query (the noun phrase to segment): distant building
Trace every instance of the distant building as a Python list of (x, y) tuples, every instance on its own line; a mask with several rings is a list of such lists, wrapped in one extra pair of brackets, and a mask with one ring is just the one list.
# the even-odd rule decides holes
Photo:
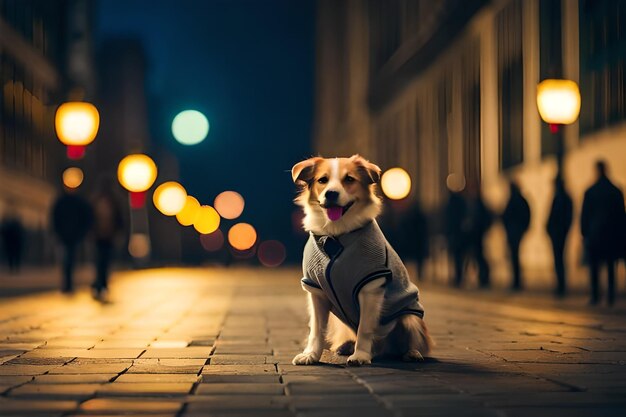
[[(551, 266), (550, 244), (544, 229), (552, 197), (552, 180), (556, 172), (555, 154), (558, 147), (536, 110), (536, 86), (542, 79), (560, 76), (578, 81), (582, 95), (582, 107), (579, 122), (565, 128), (565, 180), (579, 210), (584, 190), (592, 181), (594, 159), (601, 157), (608, 162), (612, 178), (624, 189), (626, 184), (626, 89), (624, 85), (626, 57), (626, 3), (608, 0), (390, 0), (318, 0), (316, 150), (324, 155), (360, 153), (386, 168), (398, 165), (408, 170), (414, 179), (411, 198), (418, 199), (430, 213), (438, 210), (447, 198), (446, 179), (452, 174), (482, 183), (484, 196), (495, 211), (501, 210), (507, 198), (506, 179), (513, 176), (519, 179), (532, 208), (532, 226), (521, 248), (524, 268), (543, 271)], [(575, 224), (570, 239), (570, 265), (580, 263), (581, 249), (578, 228)], [(491, 237), (495, 254), (502, 246), (502, 233), (496, 227)]]
[[(64, 148), (56, 138), (54, 130), (54, 116), (57, 105), (66, 100), (69, 89), (79, 87), (84, 91), (90, 90), (89, 79), (74, 79), (72, 75), (91, 74), (92, 69), (88, 54), (90, 40), (92, 0), (76, 0), (60, 2), (52, 2), (44, 0), (1, 0), (0, 5), (0, 78), (2, 96), (0, 100), (0, 218), (7, 209), (15, 210), (27, 229), (29, 235), (27, 261), (40, 262), (47, 256), (43, 230), (47, 227), (49, 207), (60, 185), (60, 174), (65, 162)], [(82, 41), (82, 51), (74, 51), (74, 44)], [(70, 74), (67, 69), (77, 67)], [(82, 21), (80, 28), (75, 24)]]

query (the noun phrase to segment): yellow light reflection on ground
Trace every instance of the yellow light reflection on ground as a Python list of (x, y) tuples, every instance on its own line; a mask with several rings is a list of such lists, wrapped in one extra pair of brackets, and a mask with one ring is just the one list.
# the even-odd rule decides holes
[(171, 182), (166, 182), (158, 186), (154, 192), (153, 197), (153, 202), (156, 208), (163, 214), (169, 216), (173, 216), (180, 212), (183, 208), (185, 206), (187, 194), (183, 186), (176, 182), (170, 181)]
[(197, 212), (200, 208), (200, 204), (196, 198), (188, 195), (184, 206), (182, 210), (175, 215), (179, 223), (184, 226), (188, 226), (192, 225), (195, 219)]
[(231, 246), (237, 250), (244, 251), (249, 249), (255, 244), (257, 237), (256, 231), (252, 225), (245, 223), (238, 223), (231, 227), (228, 233), (228, 240)]
[(215, 208), (223, 218), (228, 219), (235, 219), (241, 215), (244, 209), (245, 203), (244, 198), (238, 193), (234, 191), (224, 191), (218, 195), (215, 199), (214, 204)]
[(62, 175), (63, 183), (67, 188), (73, 189), (77, 188), (82, 184), (84, 177), (83, 171), (77, 167), (70, 167), (65, 170)]
[(220, 222), (220, 217), (216, 210), (212, 207), (207, 205), (203, 205), (196, 211), (196, 215), (193, 224), (195, 230), (202, 234), (209, 234), (217, 230), (219, 226)]
[(384, 173), (381, 179), (381, 186), (382, 190), (387, 197), (394, 200), (399, 200), (408, 196), (411, 189), (411, 180), (409, 175), (403, 168), (396, 167), (388, 170)]

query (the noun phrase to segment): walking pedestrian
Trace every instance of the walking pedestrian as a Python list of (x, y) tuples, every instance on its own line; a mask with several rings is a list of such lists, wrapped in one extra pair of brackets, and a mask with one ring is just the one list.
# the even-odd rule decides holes
[(484, 202), (481, 195), (479, 185), (474, 182), (468, 182), (467, 190), (467, 214), (464, 222), (463, 233), (466, 237), (466, 248), (470, 257), (474, 259), (478, 268), (478, 274), (479, 286), (487, 289), (490, 285), (490, 268), (485, 256), (484, 245), (484, 238), (491, 226), (493, 221), (493, 214), (487, 207)]
[(92, 202), (94, 218), (93, 236), (96, 252), (96, 277), (92, 286), (94, 298), (106, 302), (108, 290), (108, 279), (110, 271), (110, 266), (115, 250), (115, 244), (117, 239), (121, 234), (124, 228), (122, 210), (114, 191), (111, 181), (108, 179), (102, 179), (99, 188), (93, 197)]
[(514, 181), (510, 181), (510, 196), (506, 207), (502, 215), (502, 219), (506, 232), (512, 270), (512, 282), (511, 289), (516, 291), (522, 288), (521, 270), (519, 254), (521, 242), (524, 235), (528, 229), (530, 224), (530, 208), (519, 187)]
[(464, 270), (464, 262), (467, 249), (467, 242), (463, 227), (467, 213), (467, 207), (466, 202), (460, 191), (450, 191), (447, 203), (445, 207), (445, 230), (448, 252), (452, 258), (454, 267), (454, 274), (452, 278), (453, 285), (460, 286), (463, 280)]
[(93, 219), (93, 214), (91, 206), (88, 201), (77, 193), (76, 189), (71, 189), (66, 187), (54, 203), (51, 212), (51, 221), (54, 233), (56, 234), (63, 248), (63, 273), (62, 292), (67, 293), (72, 292), (74, 288), (73, 277), (76, 260), (76, 252), (79, 246), (84, 240), (92, 225)]
[(416, 263), (418, 279), (423, 281), (424, 275), (425, 263), (429, 253), (429, 231), (426, 216), (419, 203), (415, 202), (406, 210), (402, 223), (403, 236), (405, 241), (403, 246), (406, 251), (406, 258), (413, 259)]
[(7, 212), (4, 217), (0, 226), (0, 235), (2, 242), (4, 252), (10, 273), (15, 274), (19, 273), (23, 249), (24, 233), (24, 229), (21, 221), (14, 208), (12, 203), (9, 203)]
[(553, 200), (546, 228), (552, 244), (555, 272), (557, 280), (557, 284), (555, 290), (555, 295), (560, 298), (566, 294), (567, 283), (564, 256), (565, 244), (573, 219), (573, 205), (572, 200), (566, 190), (562, 177), (559, 174), (555, 179), (555, 187)]
[(625, 207), (623, 193), (608, 179), (606, 163), (602, 161), (597, 161), (595, 166), (597, 178), (596, 182), (585, 192), (581, 216), (581, 231), (583, 236), (585, 249), (590, 268), (591, 290), (590, 304), (597, 304), (600, 299), (600, 292), (599, 275), (601, 267), (606, 266), (608, 278), (608, 304), (612, 305), (615, 300), (615, 263), (621, 254), (622, 238), (621, 233), (624, 227)]

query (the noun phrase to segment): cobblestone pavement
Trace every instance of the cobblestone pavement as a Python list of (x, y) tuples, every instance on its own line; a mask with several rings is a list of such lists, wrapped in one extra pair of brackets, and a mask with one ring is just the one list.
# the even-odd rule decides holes
[(297, 270), (225, 269), (160, 269), (117, 274), (109, 304), (97, 304), (84, 291), (70, 297), (52, 292), (0, 301), (0, 415), (70, 416), (75, 415), (210, 416), (447, 416), (583, 416), (626, 415), (626, 322), (623, 314), (609, 314), (602, 310), (573, 309), (509, 302), (478, 292), (464, 293), (426, 286), (422, 290), (427, 322), (438, 344), (430, 359), (416, 365), (392, 361), (376, 361), (372, 367), (350, 368), (343, 365), (345, 361), (325, 351), (322, 366), (296, 367), (289, 363), (298, 351), (307, 332), (305, 302)]

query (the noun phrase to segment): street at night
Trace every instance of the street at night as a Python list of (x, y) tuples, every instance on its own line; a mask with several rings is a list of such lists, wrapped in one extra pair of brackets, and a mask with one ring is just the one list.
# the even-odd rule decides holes
[(422, 416), (565, 417), (626, 416), (626, 0), (0, 0), (0, 417), (150, 416), (155, 417), (403, 417)]
[(422, 363), (409, 364), (388, 360), (375, 361), (371, 367), (346, 367), (344, 358), (325, 351), (320, 365), (305, 367), (291, 365), (292, 356), (300, 352), (307, 328), (305, 298), (298, 282), (298, 269), (264, 270), (249, 268), (176, 269), (172, 268), (115, 274), (110, 304), (100, 305), (83, 290), (70, 297), (50, 292), (4, 301), (0, 310), (0, 330), (4, 338), (0, 345), (0, 389), (5, 393), (0, 401), (0, 415), (35, 415), (39, 416), (132, 414), (157, 416), (439, 416), (460, 415), (483, 416), (593, 416), (622, 415), (626, 409), (626, 331), (623, 314), (607, 311), (590, 311), (533, 297), (512, 302), (506, 295), (495, 297), (477, 291), (467, 295), (432, 285), (422, 285), (427, 322), (438, 346)]

